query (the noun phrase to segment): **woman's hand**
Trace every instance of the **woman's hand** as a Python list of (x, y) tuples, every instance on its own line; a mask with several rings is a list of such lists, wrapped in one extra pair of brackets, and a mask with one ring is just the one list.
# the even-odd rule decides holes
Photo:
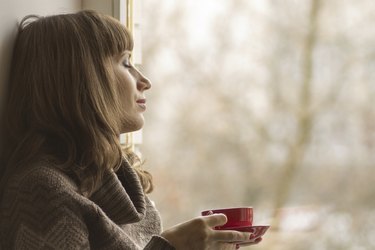
[(214, 214), (196, 218), (175, 226), (163, 232), (161, 236), (168, 240), (170, 244), (178, 250), (217, 250), (236, 249), (236, 242), (239, 242), (249, 240), (251, 233), (228, 230), (214, 230), (213, 227), (223, 225), (228, 221), (224, 214)]
[(237, 244), (237, 249), (240, 249), (238, 248), (243, 247), (257, 244), (261, 242), (262, 240), (262, 238), (258, 238), (256, 239), (255, 239), (249, 242), (240, 244)]

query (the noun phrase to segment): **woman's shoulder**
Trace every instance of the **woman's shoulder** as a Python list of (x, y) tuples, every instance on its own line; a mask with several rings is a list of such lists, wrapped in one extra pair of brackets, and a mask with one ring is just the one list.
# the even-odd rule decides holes
[(16, 207), (28, 206), (43, 208), (44, 206), (53, 207), (57, 207), (61, 204), (73, 203), (84, 203), (88, 201), (78, 192), (78, 187), (74, 180), (60, 170), (53, 164), (46, 161), (38, 161), (26, 167), (9, 177), (6, 185), (2, 192), (1, 210), (5, 210), (13, 209)]
[(52, 192), (77, 192), (78, 188), (75, 182), (66, 174), (59, 169), (56, 164), (46, 160), (41, 160), (31, 164), (9, 178), (7, 188), (10, 189), (16, 189), (19, 191), (25, 191), (29, 192), (33, 191), (37, 193), (48, 190)]
[[(40, 249), (49, 240), (58, 239), (59, 235), (64, 234), (66, 238), (77, 240), (77, 245), (80, 244), (77, 239), (81, 239), (87, 237), (86, 226), (84, 218), (91, 211), (91, 215), (95, 215), (95, 207), (86, 205), (90, 202), (77, 192), (77, 186), (72, 179), (57, 169), (54, 165), (41, 161), (26, 167), (10, 178), (3, 193), (0, 209), (0, 241), (3, 240), (7, 246), (15, 246), (20, 243), (24, 243), (28, 246), (35, 245), (32, 249)], [(29, 239), (28, 237), (39, 239), (32, 242), (25, 242)], [(69, 244), (69, 242), (53, 242), (57, 244)], [(64, 248), (57, 247), (59, 250)]]
[(57, 169), (54, 165), (44, 161), (40, 161), (24, 168), (9, 178), (7, 184), (2, 193), (0, 208), (0, 219), (7, 225), (20, 223), (26, 221), (31, 222), (37, 225), (37, 222), (41, 223), (48, 218), (53, 218), (47, 222), (49, 223), (57, 218), (70, 216), (79, 217), (86, 214), (90, 211), (95, 213), (95, 209), (89, 200), (83, 196), (78, 191), (78, 187), (74, 181), (61, 171)]

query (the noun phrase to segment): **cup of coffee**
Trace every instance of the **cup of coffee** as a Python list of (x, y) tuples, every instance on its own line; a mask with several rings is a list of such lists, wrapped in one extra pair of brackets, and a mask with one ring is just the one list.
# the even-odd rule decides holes
[(206, 210), (201, 212), (202, 216), (204, 216), (221, 213), (221, 214), (225, 214), (227, 218), (227, 223), (223, 225), (215, 227), (215, 229), (228, 229), (242, 227), (248, 227), (252, 226), (253, 220), (253, 208), (251, 207), (234, 207), (232, 208), (223, 208)]

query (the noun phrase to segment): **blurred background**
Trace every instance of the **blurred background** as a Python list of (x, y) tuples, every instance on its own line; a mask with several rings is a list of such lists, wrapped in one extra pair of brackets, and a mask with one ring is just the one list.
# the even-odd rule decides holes
[(148, 106), (141, 150), (146, 162), (146, 168), (153, 173), (157, 189), (150, 195), (160, 210), (166, 228), (199, 215), (201, 210), (220, 207), (249, 206), (254, 207), (254, 224), (270, 224), (271, 228), (260, 244), (245, 249), (332, 250), (340, 249), (360, 250), (375, 249), (375, 129), (375, 2), (371, 0), (263, 0), (259, 1), (239, 0), (147, 0), (142, 2), (142, 70), (154, 83), (148, 94)]

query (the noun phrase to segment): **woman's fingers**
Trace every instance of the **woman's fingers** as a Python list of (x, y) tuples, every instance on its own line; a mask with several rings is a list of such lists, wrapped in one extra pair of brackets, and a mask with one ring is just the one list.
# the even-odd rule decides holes
[(217, 230), (212, 233), (212, 239), (216, 241), (225, 242), (238, 242), (247, 241), (250, 239), (251, 233), (247, 232), (241, 232), (230, 230)]
[(216, 226), (224, 225), (227, 221), (225, 214), (214, 214), (212, 215), (198, 217), (183, 223), (177, 225), (169, 229), (164, 231), (161, 235), (173, 245), (177, 249), (219, 249), (223, 250), (229, 249), (233, 249), (237, 246), (236, 243), (238, 243), (250, 240), (251, 233), (247, 232), (242, 232), (231, 230), (214, 230)]
[(226, 215), (222, 214), (214, 214), (210, 215), (204, 216), (202, 218), (205, 220), (208, 226), (213, 228), (214, 227), (223, 225), (227, 223), (227, 219)]
[(237, 249), (241, 247), (253, 245), (257, 244), (262, 241), (262, 238), (260, 237), (261, 238), (257, 238), (249, 242), (245, 243), (237, 244)]
[[(210, 238), (215, 241), (222, 242), (236, 242), (247, 241), (250, 239), (251, 233), (247, 232), (240, 232), (232, 230), (213, 230)], [(226, 215), (222, 214), (211, 214), (213, 215), (204, 216), (203, 218), (206, 222), (207, 226), (211, 227), (212, 228), (226, 224), (227, 220), (227, 219)]]

